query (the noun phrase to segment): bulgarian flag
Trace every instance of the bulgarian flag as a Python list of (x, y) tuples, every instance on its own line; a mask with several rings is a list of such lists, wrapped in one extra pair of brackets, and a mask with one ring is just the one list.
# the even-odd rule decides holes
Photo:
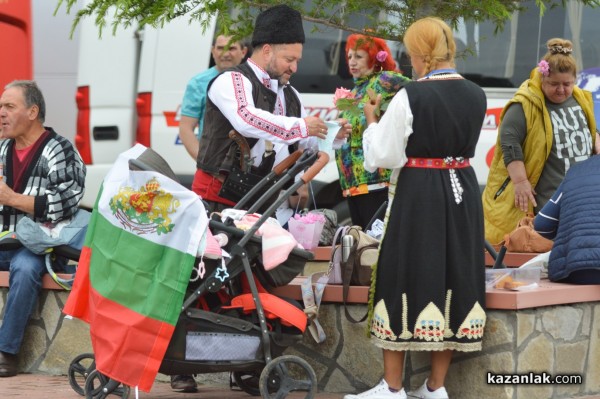
[(139, 387), (142, 391), (149, 392), (152, 386), (177, 322), (200, 243), (209, 225), (205, 210), (198, 196), (172, 180), (156, 172), (129, 170), (128, 160), (141, 155), (147, 149), (140, 144), (121, 154), (105, 178), (91, 217), (73, 286), (63, 312), (88, 322), (97, 368), (99, 372), (126, 385)]

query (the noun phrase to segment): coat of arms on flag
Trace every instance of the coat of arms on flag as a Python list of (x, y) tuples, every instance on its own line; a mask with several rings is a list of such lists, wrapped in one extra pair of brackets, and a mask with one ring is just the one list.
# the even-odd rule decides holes
[(157, 179), (153, 177), (137, 190), (131, 187), (121, 187), (118, 193), (110, 199), (109, 206), (113, 213), (126, 229), (139, 234), (155, 233), (159, 234), (168, 233), (173, 230), (174, 226), (169, 215), (175, 212), (180, 205), (180, 201), (171, 194), (162, 189)]

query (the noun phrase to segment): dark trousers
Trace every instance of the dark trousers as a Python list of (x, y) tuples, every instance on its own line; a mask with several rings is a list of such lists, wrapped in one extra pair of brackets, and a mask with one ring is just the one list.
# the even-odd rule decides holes
[[(377, 211), (388, 198), (388, 189), (386, 188), (361, 195), (353, 196), (346, 198), (349, 206), (349, 210), (353, 225), (357, 225), (362, 227), (366, 231), (367, 226)], [(377, 217), (383, 220), (384, 213), (382, 214)]]

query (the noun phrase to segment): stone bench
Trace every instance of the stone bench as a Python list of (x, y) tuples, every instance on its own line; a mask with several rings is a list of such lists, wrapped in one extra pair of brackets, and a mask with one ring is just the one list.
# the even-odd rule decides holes
[[(64, 288), (59, 285), (51, 278), (49, 274), (45, 274), (42, 281), (42, 289), (49, 290), (64, 290)], [(9, 287), (9, 271), (0, 271), (0, 287)], [(72, 276), (69, 274), (65, 274), (57, 273), (57, 276), (64, 279), (68, 279)]]
[[(491, 288), (486, 291), (486, 309), (494, 309), (514, 310), (586, 302), (600, 302), (600, 285), (577, 285), (552, 282), (546, 279), (542, 279), (538, 288), (525, 291), (514, 291)], [(296, 277), (288, 286), (275, 288), (272, 293), (300, 301), (302, 300), (301, 287), (307, 276)], [(349, 288), (347, 303), (364, 304), (368, 303), (368, 295), (369, 287), (362, 287), (354, 286)], [(322, 303), (342, 303), (342, 285), (327, 285), (323, 291)]]
[[(487, 290), (487, 322), (482, 351), (470, 353), (456, 353), (448, 374), (447, 387), (451, 397), (466, 399), (496, 398), (501, 399), (526, 398), (570, 398), (600, 394), (600, 286), (574, 286), (543, 281), (540, 288), (530, 291), (515, 292), (500, 290)], [(307, 360), (316, 372), (319, 390), (323, 392), (345, 393), (365, 390), (379, 381), (383, 369), (380, 350), (368, 342), (365, 335), (366, 323), (353, 324), (347, 321), (341, 303), (342, 287), (330, 285), (325, 290), (319, 318), (327, 337), (323, 343), (316, 343), (309, 333), (304, 334), (302, 341), (286, 350), (284, 354), (294, 354)], [(71, 360), (81, 353), (92, 352), (88, 326), (83, 321), (67, 319), (61, 311), (69, 293), (58, 286), (47, 275), (38, 306), (27, 329), (20, 367), (23, 372), (65, 375)], [(490, 385), (486, 383), (486, 372), (501, 373), (523, 373), (578, 374), (584, 377), (583, 383), (574, 385)], [(405, 386), (416, 387), (421, 384), (429, 371), (428, 354), (424, 352), (407, 353), (405, 373)], [(350, 287), (348, 311), (356, 318), (365, 313), (369, 287)], [(278, 294), (300, 298), (300, 285), (304, 277), (300, 276), (287, 286), (275, 289)], [(323, 269), (329, 258), (330, 248), (320, 248), (314, 251), (319, 265), (307, 265), (306, 272), (313, 266)], [(8, 272), (0, 272), (0, 309), (4, 306), (7, 292)], [(228, 373), (207, 375), (206, 380), (228, 384)], [(519, 266), (519, 255), (508, 254), (505, 259), (507, 266)], [(205, 376), (201, 375), (196, 378), (201, 382)], [(165, 376), (159, 375), (159, 379), (166, 380)]]
[[(543, 278), (538, 288), (526, 291), (513, 291), (492, 288), (486, 291), (486, 309), (523, 309), (584, 302), (595, 302), (600, 301), (600, 285), (578, 285), (552, 282)], [(299, 276), (286, 286), (274, 289), (275, 294), (302, 301), (301, 286), (307, 276)], [(340, 285), (329, 285), (324, 288), (322, 303), (343, 303), (342, 292), (344, 288)], [(368, 302), (368, 295), (369, 287), (350, 286), (347, 301), (349, 303), (364, 304)], [(518, 267), (538, 254), (527, 253), (506, 253), (503, 263), (508, 267)], [(330, 257), (331, 247), (318, 247), (314, 252), (316, 261), (320, 261), (325, 266)], [(486, 251), (486, 265), (490, 266), (494, 264), (494, 260)]]

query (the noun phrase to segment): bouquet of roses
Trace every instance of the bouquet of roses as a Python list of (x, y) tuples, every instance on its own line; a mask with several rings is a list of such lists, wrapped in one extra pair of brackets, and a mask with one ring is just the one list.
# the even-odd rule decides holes
[[(358, 117), (363, 113), (362, 107), (359, 107), (360, 101), (362, 99), (357, 99), (352, 91), (342, 87), (336, 89), (334, 96), (333, 102), (335, 107), (340, 111), (344, 111), (348, 112), (351, 116)], [(376, 94), (370, 87), (367, 91), (367, 102), (371, 98), (376, 98)], [(376, 113), (378, 116), (379, 114), (377, 111)]]

